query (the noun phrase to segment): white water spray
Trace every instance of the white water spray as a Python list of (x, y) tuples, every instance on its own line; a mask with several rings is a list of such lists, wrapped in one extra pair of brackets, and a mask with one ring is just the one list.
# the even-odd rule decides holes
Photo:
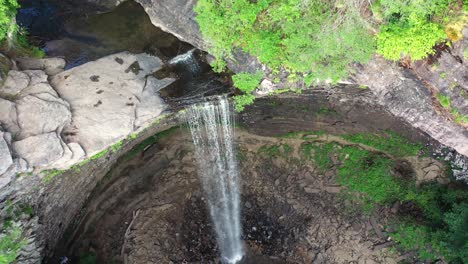
[(169, 64), (174, 65), (181, 64), (183, 65), (187, 68), (190, 73), (194, 74), (198, 73), (201, 69), (200, 65), (194, 54), (195, 50), (196, 49), (191, 49), (185, 53), (177, 56), (173, 58), (169, 61)]
[(195, 147), (196, 157), (199, 169), (199, 174), (208, 203), (211, 218), (214, 224), (218, 244), (223, 262), (228, 263), (235, 263), (241, 260), (244, 255), (244, 250), (241, 238), (240, 207), (240, 193), (238, 180), (239, 174), (234, 149), (233, 141), (234, 137), (233, 122), (233, 117), (228, 101), (226, 97), (220, 97), (218, 101), (201, 103), (190, 107), (187, 112), (187, 120)]

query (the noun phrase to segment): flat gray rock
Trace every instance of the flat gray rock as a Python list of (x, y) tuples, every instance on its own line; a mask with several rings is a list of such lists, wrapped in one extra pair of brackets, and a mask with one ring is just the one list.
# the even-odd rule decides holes
[(65, 67), (66, 63), (64, 59), (60, 58), (54, 58), (43, 58), (39, 59), (35, 58), (20, 58), (16, 59), (18, 67), (23, 70), (42, 70), (48, 75), (54, 75), (59, 73), (63, 71)]
[(16, 102), (17, 108), (18, 123), (21, 129), (18, 139), (23, 139), (27, 137), (52, 132), (57, 131), (61, 131), (64, 126), (68, 125), (71, 121), (71, 114), (68, 103), (46, 92), (35, 94), (27, 95), (23, 97)]
[(44, 134), (29, 137), (19, 141), (13, 142), (13, 149), (16, 154), (23, 158), (28, 162), (30, 166), (35, 166), (44, 167), (55, 162), (61, 158), (64, 154), (64, 150), (62, 146), (62, 141), (55, 132)]
[(127, 136), (144, 124), (159, 116), (166, 106), (155, 91), (155, 87), (169, 85), (172, 80), (153, 80), (147, 83), (147, 76), (161, 68), (163, 64), (159, 58), (146, 54), (132, 54), (127, 51), (102, 58), (96, 61), (90, 62), (66, 71), (52, 77), (51, 83), (62, 99), (66, 100), (73, 110), (72, 123), (63, 130), (68, 135), (65, 140), (69, 142), (77, 142), (82, 146), (88, 157), (102, 150)]

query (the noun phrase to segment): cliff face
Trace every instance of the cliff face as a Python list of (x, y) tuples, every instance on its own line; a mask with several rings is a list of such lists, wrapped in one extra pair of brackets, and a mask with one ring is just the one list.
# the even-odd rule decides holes
[[(423, 74), (424, 70), (420, 65), (413, 70), (409, 70), (399, 67), (380, 58), (376, 57), (366, 65), (357, 67), (355, 76), (348, 80), (354, 83), (367, 86), (373, 94), (373, 100), (397, 117), (419, 129), (442, 144), (457, 151), (461, 155), (468, 156), (468, 133), (466, 129), (454, 122), (446, 110), (442, 109), (434, 97), (434, 92), (438, 92), (439, 88), (435, 86), (435, 90), (431, 91), (423, 81), (427, 81), (435, 85), (441, 85), (441, 90), (448, 86), (444, 80), (435, 81), (431, 79), (435, 74)], [(195, 18), (196, 14), (193, 9), (197, 1), (149, 0), (137, 0), (145, 9), (154, 25), (201, 49), (206, 50), (208, 45), (203, 39)], [(458, 93), (449, 94), (461, 113), (468, 112), (464, 95), (468, 90), (466, 81), (468, 69), (466, 61), (463, 57), (463, 52), (467, 39), (461, 41), (451, 50), (442, 51), (441, 56), (442, 60), (454, 63), (449, 75), (456, 84)], [(255, 59), (238, 52), (236, 56), (237, 61), (231, 61), (228, 65), (234, 72), (247, 71), (251, 72), (262, 68)], [(274, 85), (271, 89), (275, 89)]]

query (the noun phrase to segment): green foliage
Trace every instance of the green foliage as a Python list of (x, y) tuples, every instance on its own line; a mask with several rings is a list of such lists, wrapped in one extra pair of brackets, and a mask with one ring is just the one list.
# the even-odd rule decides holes
[(403, 187), (401, 181), (392, 176), (390, 172), (392, 168), (393, 162), (388, 158), (356, 147), (348, 146), (341, 150), (342, 159), (344, 160), (343, 165), (339, 169), (337, 182), (347, 187), (348, 191), (359, 194), (358, 199), (363, 203), (366, 210), (372, 209), (375, 204), (384, 205), (399, 199), (400, 195), (404, 195)]
[(303, 144), (301, 147), (302, 154), (305, 158), (309, 159), (313, 159), (318, 168), (323, 171), (330, 168), (333, 164), (333, 163), (329, 155), (330, 155), (335, 148), (336, 144), (335, 143), (319, 144), (309, 143), (311, 144)]
[(278, 145), (265, 145), (259, 148), (258, 152), (261, 154), (270, 158), (276, 158), (281, 157), (287, 159), (289, 158), (293, 151), (292, 147), (286, 144), (280, 144)]
[(352, 134), (344, 135), (343, 138), (347, 140), (355, 143), (359, 143), (376, 148), (377, 149), (395, 156), (401, 157), (406, 156), (416, 156), (423, 148), (421, 144), (412, 143), (407, 139), (401, 136), (394, 132), (386, 131), (383, 135), (379, 135), (368, 133), (356, 134)]
[(263, 73), (261, 72), (257, 72), (256, 74), (246, 73), (240, 73), (232, 76), (233, 82), (235, 87), (239, 89), (245, 93), (250, 93), (254, 91), (258, 86), (263, 77)]
[(5, 218), (1, 229), (0, 238), (0, 264), (8, 264), (14, 262), (18, 255), (20, 250), (27, 243), (23, 237), (21, 227), (14, 223), (19, 220), (22, 214), (28, 214), (29, 216), (31, 206), (26, 205), (24, 204), (20, 207), (14, 204), (9, 200), (5, 201)]
[(246, 94), (236, 96), (234, 97), (235, 103), (235, 108), (237, 112), (242, 112), (244, 109), (244, 107), (253, 103), (255, 99), (255, 96), (251, 94), (258, 86), (260, 82), (263, 77), (263, 72), (257, 72), (256, 74), (246, 73), (240, 73), (232, 76), (234, 86)]
[(0, 0), (0, 42), (4, 41), (8, 32), (13, 29), (12, 28), (12, 20), (16, 14), (17, 7), (18, 9), (19, 7), (19, 3), (18, 5), (17, 0)]
[(22, 230), (18, 227), (8, 227), (0, 236), (0, 264), (8, 264), (13, 262), (17, 257), (21, 248), (26, 244), (22, 236)]
[(46, 170), (42, 172), (45, 176), (43, 179), (44, 184), (45, 183), (48, 183), (52, 181), (55, 177), (60, 175), (64, 173), (66, 171), (64, 170), (53, 169), (49, 170)]
[(328, 79), (337, 80), (346, 76), (349, 70), (348, 65), (353, 62), (366, 62), (374, 51), (374, 40), (368, 31), (368, 26), (359, 13), (359, 7), (352, 1), (341, 4), (326, 0), (314, 1), (292, 0), (279, 1), (275, 0), (260, 0), (256, 1), (244, 0), (199, 0), (195, 10), (197, 14), (196, 19), (206, 40), (210, 43), (210, 52), (218, 59), (214, 65), (215, 70), (222, 71), (226, 65), (223, 59), (232, 57), (233, 50), (240, 48), (257, 57), (263, 63), (269, 66), (275, 72), (284, 69), (293, 74), (302, 73), (309, 85), (318, 79), (323, 80)]
[(451, 100), (449, 96), (445, 96), (445, 95), (439, 93), (437, 96), (438, 99), (440, 103), (444, 108), (449, 109), (451, 106)]
[(251, 94), (245, 94), (243, 95), (239, 95), (234, 97), (235, 103), (235, 108), (237, 112), (241, 112), (244, 110), (245, 106), (252, 105), (255, 100), (255, 96)]
[(400, 247), (407, 250), (417, 250), (419, 254), (419, 258), (423, 260), (431, 260), (436, 258), (437, 254), (429, 249), (429, 245), (431, 244), (429, 230), (424, 226), (417, 225), (411, 224), (401, 224), (397, 227), (397, 231), (392, 234), (394, 241), (398, 242)]
[(451, 101), (450, 97), (439, 93), (437, 96), (438, 99), (441, 105), (452, 114), (453, 118), (456, 123), (464, 125), (464, 124), (468, 124), (468, 116), (461, 114), (457, 108), (453, 107)]
[(380, 6), (385, 23), (381, 26), (377, 41), (377, 52), (381, 54), (386, 58), (392, 60), (397, 61), (403, 56), (409, 56), (414, 60), (424, 59), (429, 55), (435, 53), (433, 47), (437, 44), (442, 42), (447, 38), (442, 25), (439, 20), (445, 17), (452, 0), (433, 0), (429, 1), (411, 0), (380, 0)]
[(461, 260), (462, 263), (468, 263), (468, 204), (467, 202), (455, 205), (451, 211), (445, 214), (444, 219), (445, 224), (449, 227), (445, 234), (446, 240), (442, 242), (446, 246), (450, 246), (446, 255), (448, 255), (448, 259), (455, 262)]
[(116, 152), (120, 149), (122, 148), (123, 144), (123, 140), (121, 140), (119, 141), (113, 145), (111, 147), (112, 152)]

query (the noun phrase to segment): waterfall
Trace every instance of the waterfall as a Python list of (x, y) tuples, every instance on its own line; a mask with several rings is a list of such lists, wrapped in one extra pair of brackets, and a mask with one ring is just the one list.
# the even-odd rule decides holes
[(170, 65), (180, 65), (187, 69), (191, 74), (197, 74), (201, 71), (201, 67), (199, 63), (194, 54), (195, 50), (196, 49), (191, 49), (185, 53), (177, 56), (171, 59), (169, 62)]
[(235, 263), (241, 260), (244, 255), (244, 250), (241, 238), (240, 207), (240, 192), (238, 180), (239, 174), (234, 149), (233, 141), (234, 137), (233, 122), (233, 115), (230, 109), (229, 103), (226, 97), (220, 97), (218, 101), (201, 103), (193, 106), (187, 109), (187, 120), (195, 147), (195, 153), (199, 171), (198, 173), (207, 199), (210, 215), (213, 222), (223, 263)]

